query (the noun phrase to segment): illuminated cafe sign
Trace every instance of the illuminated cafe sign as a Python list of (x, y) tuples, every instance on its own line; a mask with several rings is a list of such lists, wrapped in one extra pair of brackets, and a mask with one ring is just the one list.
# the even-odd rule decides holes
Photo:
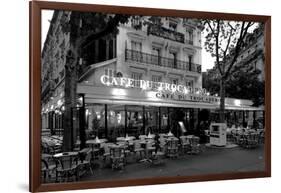
[(143, 90), (148, 90), (157, 91), (156, 96), (157, 98), (166, 99), (176, 100), (195, 101), (205, 102), (212, 103), (219, 102), (218, 98), (214, 96), (210, 96), (206, 89), (202, 88), (194, 88), (182, 85), (172, 84), (164, 82), (156, 82), (148, 80), (138, 80), (130, 78), (122, 77), (114, 77), (106, 75), (102, 75), (100, 79), (100, 80), (103, 85), (110, 86), (114, 86), (128, 88), (139, 88)]

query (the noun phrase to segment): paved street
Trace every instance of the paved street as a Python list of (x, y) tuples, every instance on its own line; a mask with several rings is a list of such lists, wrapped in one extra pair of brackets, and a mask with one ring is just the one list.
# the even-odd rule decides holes
[(239, 147), (229, 149), (221, 148), (206, 148), (206, 150), (199, 155), (189, 155), (181, 156), (176, 159), (165, 159), (165, 163), (161, 165), (153, 165), (149, 163), (133, 163), (126, 165), (125, 170), (111, 170), (111, 168), (95, 168), (93, 176), (86, 176), (79, 180), (88, 180), (104, 180), (125, 179), (148, 178), (152, 177), (171, 176), (188, 176), (204, 174), (210, 174), (230, 172), (249, 171), (260, 171), (264, 169), (264, 150), (263, 145), (255, 149), (243, 149)]

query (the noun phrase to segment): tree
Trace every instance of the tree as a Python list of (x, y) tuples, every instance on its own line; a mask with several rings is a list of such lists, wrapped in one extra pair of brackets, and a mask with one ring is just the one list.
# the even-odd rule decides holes
[[(226, 81), (225, 90), (225, 94), (227, 97), (245, 99), (249, 99), (253, 101), (253, 106), (259, 106), (264, 104), (264, 81), (261, 81), (259, 78), (261, 71), (256, 69), (256, 70), (252, 68), (254, 67), (250, 65), (248, 66), (244, 66), (248, 69), (243, 68), (245, 69), (239, 71), (237, 70), (232, 73)], [(218, 81), (216, 73), (217, 75), (216, 69), (212, 69), (207, 72), (208, 73), (203, 74), (203, 87), (209, 91), (212, 94), (218, 93), (220, 90), (219, 79)]]
[(260, 71), (258, 70), (250, 69), (254, 67), (250, 67), (246, 70), (238, 71), (233, 74), (232, 75), (227, 82), (226, 91), (226, 92), (229, 96), (234, 98), (249, 99), (253, 101), (253, 106), (259, 106), (263, 104), (264, 104), (264, 82), (259, 80)]
[(205, 47), (207, 51), (211, 53), (212, 57), (215, 57), (215, 64), (217, 69), (219, 73), (220, 92), (220, 112), (219, 116), (220, 118), (220, 122), (225, 123), (225, 93), (226, 81), (237, 63), (237, 59), (245, 43), (245, 38), (247, 34), (249, 29), (254, 23), (252, 22), (247, 22), (243, 21), (241, 22), (220, 20), (218, 19), (216, 20), (206, 20), (204, 21), (206, 28), (207, 35), (206, 36)]
[[(64, 120), (63, 147), (63, 151), (68, 151), (72, 150), (73, 137), (72, 124), (72, 109), (76, 107), (77, 99), (76, 87), (77, 87), (79, 61), (82, 54), (81, 49), (91, 42), (95, 40), (105, 36), (109, 34), (117, 34), (119, 25), (127, 22), (129, 17), (128, 15), (117, 14), (113, 15), (101, 13), (83, 12), (77, 12), (73, 11), (75, 12), (71, 12), (70, 19), (67, 19), (67, 15), (63, 15), (60, 23), (64, 33), (69, 33), (70, 37), (69, 46), (66, 57), (65, 70), (65, 105)], [(81, 144), (80, 148), (85, 147), (85, 128), (80, 128), (80, 136)]]

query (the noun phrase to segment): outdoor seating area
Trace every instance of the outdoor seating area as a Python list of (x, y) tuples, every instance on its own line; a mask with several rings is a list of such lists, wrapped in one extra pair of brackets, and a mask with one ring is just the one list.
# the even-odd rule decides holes
[(229, 130), (228, 135), (229, 141), (238, 145), (244, 148), (248, 148), (248, 149), (252, 148), (256, 148), (259, 145), (264, 143), (264, 130), (262, 129), (254, 130), (256, 129), (252, 129), (242, 128), (244, 129), (238, 128), (234, 128)]
[[(198, 154), (200, 151), (199, 137), (191, 135), (176, 137), (170, 132), (168, 133), (141, 135), (137, 137), (132, 136), (118, 137), (115, 142), (110, 142), (106, 139), (100, 139), (96, 137), (93, 139), (88, 139), (86, 142), (86, 147), (79, 151), (76, 147), (72, 152), (62, 152), (61, 148), (57, 151), (49, 151), (54, 144), (47, 142), (53, 141), (53, 138), (46, 138), (44, 135), (44, 147), (42, 144), (42, 162), (41, 166), (42, 180), (44, 183), (77, 181), (84, 176), (95, 175), (95, 170), (106, 168), (111, 168), (112, 171), (124, 170), (128, 164), (142, 164), (149, 163), (153, 165), (165, 164), (165, 159), (176, 159), (180, 156), (185, 155)], [(76, 144), (80, 144), (78, 141)]]

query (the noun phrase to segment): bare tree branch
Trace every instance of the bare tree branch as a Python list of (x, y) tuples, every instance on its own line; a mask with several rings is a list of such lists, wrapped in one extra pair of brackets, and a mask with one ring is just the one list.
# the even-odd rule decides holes
[(215, 48), (216, 52), (216, 60), (219, 71), (222, 77), (224, 73), (223, 71), (222, 71), (220, 62), (219, 57), (219, 42), (220, 26), (220, 20), (217, 20), (217, 29), (215, 34), (216, 44), (216, 50)]
[(247, 23), (246, 28), (245, 25), (246, 22), (243, 22), (242, 25), (239, 38), (237, 42), (235, 51), (234, 56), (225, 74), (225, 75), (224, 79), (225, 77), (226, 79), (229, 74), (234, 64), (235, 64), (240, 52), (245, 38), (248, 32), (249, 27), (253, 25), (253, 24), (250, 23), (252, 22)]
[(215, 34), (214, 31), (214, 30), (211, 25), (209, 21), (210, 20), (206, 20), (206, 22), (208, 25), (213, 34)]
[(227, 51), (229, 48), (229, 47), (233, 34), (232, 35), (234, 28), (228, 21), (228, 24), (230, 27), (231, 28), (229, 36), (225, 50), (223, 52), (223, 61), (226, 61), (226, 57)]

